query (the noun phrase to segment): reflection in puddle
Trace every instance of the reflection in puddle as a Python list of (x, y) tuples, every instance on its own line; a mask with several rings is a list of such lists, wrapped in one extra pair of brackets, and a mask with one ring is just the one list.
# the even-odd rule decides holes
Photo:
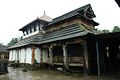
[[(16, 68), (16, 69), (9, 67), (8, 69), (9, 73), (2, 75), (0, 75), (0, 80), (98, 80), (98, 79), (97, 76), (86, 76), (79, 74), (66, 74), (62, 72), (54, 71), (47, 70), (43, 69), (39, 70), (41, 69), (37, 70), (32, 71), (30, 70), (29, 70), (26, 72), (21, 71), (24, 69), (20, 68)], [(108, 78), (109, 77), (100, 79), (99, 80), (114, 80), (116, 79)]]

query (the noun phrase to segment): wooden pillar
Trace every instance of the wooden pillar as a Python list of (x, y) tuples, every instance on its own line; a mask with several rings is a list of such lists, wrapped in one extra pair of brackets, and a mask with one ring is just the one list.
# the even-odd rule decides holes
[(69, 68), (67, 58), (67, 50), (66, 45), (63, 45), (63, 62), (65, 70), (69, 70)]
[(53, 66), (53, 57), (52, 46), (50, 46), (49, 49), (49, 64), (52, 68)]
[(34, 64), (35, 60), (35, 47), (32, 47), (32, 64)]
[(82, 44), (83, 45), (84, 53), (84, 73), (87, 74), (88, 74), (89, 70), (88, 61), (88, 57), (87, 44), (85, 40)]
[(99, 54), (99, 50), (98, 41), (96, 41), (96, 48), (97, 58), (97, 62), (98, 72), (98, 76), (100, 76), (100, 63)]

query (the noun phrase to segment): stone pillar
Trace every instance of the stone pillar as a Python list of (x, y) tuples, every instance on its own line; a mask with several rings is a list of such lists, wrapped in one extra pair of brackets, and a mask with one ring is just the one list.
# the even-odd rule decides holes
[(67, 50), (66, 45), (63, 45), (63, 62), (65, 70), (68, 71), (69, 69), (67, 57)]
[(88, 74), (89, 69), (88, 62), (88, 57), (87, 44), (85, 40), (82, 44), (83, 45), (84, 53), (83, 51), (84, 55), (84, 73), (87, 74)]
[(53, 57), (52, 46), (50, 46), (49, 49), (49, 64), (52, 68), (53, 66)]

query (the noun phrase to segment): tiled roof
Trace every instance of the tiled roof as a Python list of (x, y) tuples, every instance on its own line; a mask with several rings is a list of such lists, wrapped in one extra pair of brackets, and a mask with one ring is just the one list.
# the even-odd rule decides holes
[[(63, 15), (53, 19), (51, 22), (49, 22), (47, 26), (49, 26), (56, 23), (64, 20), (72, 17), (77, 16), (75, 15), (83, 16), (83, 14), (81, 14), (81, 10), (82, 11), (87, 8), (92, 6), (89, 4), (87, 5), (86, 5), (77, 9), (74, 10)], [(95, 17), (95, 14), (94, 15)]]
[[(50, 42), (60, 40), (62, 40), (75, 37), (83, 36), (88, 34), (89, 33), (93, 33), (94, 35), (94, 31), (92, 30), (88, 30), (83, 28), (82, 25), (74, 24), (76, 25), (72, 25), (64, 27), (58, 30), (52, 32), (46, 33), (45, 34), (41, 36), (41, 35), (40, 33), (36, 35), (26, 38), (20, 41), (8, 49), (10, 49), (20, 47), (31, 44), (41, 44)], [(68, 19), (77, 15), (85, 17), (81, 14), (81, 10), (82, 11), (87, 8), (90, 7), (91, 7), (89, 3), (88, 5), (86, 5), (77, 9), (76, 9), (61, 16), (53, 19), (53, 20), (48, 23), (46, 27), (50, 27), (49, 26), (64, 20)], [(38, 18), (37, 21), (39, 21)], [(32, 24), (34, 22), (33, 20)]]
[(7, 49), (8, 47), (1, 44), (0, 45), (0, 52), (8, 52)]
[[(35, 23), (47, 24), (48, 22), (42, 19), (38, 18), (34, 20), (26, 25), (20, 29), (18, 30), (21, 31), (22, 31), (28, 28), (28, 26), (31, 27), (28, 25), (37, 24)], [(33, 26), (32, 25), (32, 27), (33, 27)]]
[(36, 34), (36, 35), (25, 38), (13, 45), (14, 46), (9, 47), (9, 49), (12, 48), (20, 47), (28, 45), (32, 43), (33, 41), (39, 34)]
[(115, 0), (119, 7), (120, 7), (120, 0)]
[(59, 30), (57, 30), (52, 32), (46, 33), (43, 35), (40, 34), (40, 33), (36, 35), (26, 38), (20, 41), (8, 49), (10, 49), (20, 47), (31, 44), (40, 44), (52, 42), (54, 41), (67, 39), (77, 37), (83, 36), (88, 34), (89, 33), (91, 32), (86, 30), (80, 25), (78, 24), (74, 24), (69, 26), (64, 27)]

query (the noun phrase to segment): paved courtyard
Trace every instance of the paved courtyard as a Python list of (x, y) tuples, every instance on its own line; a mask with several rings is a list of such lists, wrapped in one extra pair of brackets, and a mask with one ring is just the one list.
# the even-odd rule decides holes
[(75, 74), (72, 73), (70, 74), (65, 73), (56, 71), (46, 70), (45, 69), (39, 70), (32, 70), (34, 71), (30, 70), (26, 72), (21, 71), (24, 69), (19, 68), (13, 69), (15, 68), (10, 68), (9, 66), (8, 71), (9, 69), (9, 73), (2, 75), (0, 75), (0, 80), (119, 80), (120, 78), (118, 79), (119, 78), (114, 79), (116, 78), (106, 77), (101, 77), (101, 79), (97, 79), (99, 78), (96, 76), (86, 76), (79, 73)]

